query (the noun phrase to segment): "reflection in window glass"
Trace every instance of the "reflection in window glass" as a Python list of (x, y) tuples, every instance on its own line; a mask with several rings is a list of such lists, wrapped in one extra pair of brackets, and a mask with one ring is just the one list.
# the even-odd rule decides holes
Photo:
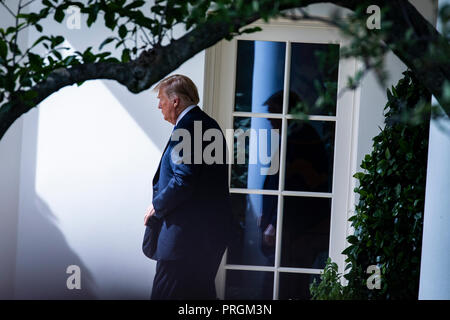
[(329, 44), (292, 43), (291, 50), (290, 85), (290, 92), (295, 93), (296, 103), (289, 101), (289, 113), (296, 113), (300, 112), (311, 115), (336, 115), (337, 90), (339, 57), (339, 45)]
[[(273, 266), (275, 254), (275, 235), (277, 215), (277, 207), (278, 197), (271, 195), (261, 195), (231, 194), (233, 213), (233, 227), (232, 231), (231, 242), (228, 248), (227, 261), (228, 264), (250, 265)], [(255, 204), (260, 203), (261, 210), (255, 210)]]
[(286, 267), (311, 268), (318, 269), (324, 268), (326, 260), (329, 254), (330, 219), (331, 213), (331, 199), (325, 198), (309, 198), (305, 197), (285, 196), (284, 200), (283, 223), (281, 259), (281, 266)]
[(226, 275), (226, 280), (225, 299), (230, 300), (269, 300), (273, 299), (273, 272), (254, 271), (227, 270)]
[(264, 113), (277, 111), (269, 110), (267, 103), (268, 99), (276, 95), (282, 96), (284, 83), (285, 56), (286, 44), (283, 42), (238, 40), (237, 51), (236, 79), (235, 98), (235, 111), (248, 112), (259, 112)]
[(331, 192), (332, 188), (333, 162), (335, 130), (335, 123), (330, 121), (312, 121), (290, 120), (288, 122), (285, 185), (285, 190), (296, 191), (325, 192)]
[[(278, 129), (281, 133), (281, 120), (277, 119), (273, 119), (241, 117), (234, 117), (234, 124), (235, 135), (234, 142), (234, 159), (231, 168), (231, 188), (241, 188), (275, 190), (278, 189), (279, 165), (280, 154), (279, 153), (281, 139), (279, 134), (274, 133), (274, 137), (271, 137), (271, 129)], [(260, 150), (262, 143), (266, 143), (265, 153)], [(266, 136), (261, 135), (263, 129), (267, 132)], [(260, 156), (263, 155), (265, 159)]]
[(320, 276), (318, 275), (309, 274), (289, 273), (281, 272), (279, 276), (279, 300), (290, 300), (288, 299), (296, 300), (310, 300), (311, 297), (309, 289), (310, 284), (312, 283), (315, 278), (316, 283), (320, 282)]

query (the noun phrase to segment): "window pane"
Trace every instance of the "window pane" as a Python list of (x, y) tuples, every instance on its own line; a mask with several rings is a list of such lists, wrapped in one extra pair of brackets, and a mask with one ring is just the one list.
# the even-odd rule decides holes
[[(274, 113), (281, 113), (282, 109), (282, 101), (284, 81), (285, 55), (286, 46), (284, 42), (238, 40), (237, 53), (236, 78), (235, 99), (235, 111), (265, 113), (269, 112)], [(270, 108), (267, 102), (270, 97), (272, 102)]]
[(310, 294), (309, 287), (315, 278), (316, 283), (320, 282), (320, 276), (313, 274), (305, 274), (289, 273), (281, 272), (279, 276), (279, 300), (286, 300), (290, 299), (297, 300), (310, 300), (311, 296)]
[(284, 201), (282, 240), (281, 262), (281, 266), (286, 267), (292, 267), (322, 269), (325, 265), (326, 260), (329, 255), (330, 218), (331, 214), (331, 199), (323, 198), (309, 198), (305, 197), (285, 196)]
[[(231, 188), (265, 189), (278, 190), (279, 155), (280, 145), (281, 119), (270, 119), (251, 117), (235, 117), (234, 120), (234, 159), (231, 168)], [(275, 133), (273, 129), (279, 130)]]
[(336, 115), (336, 109), (339, 58), (339, 45), (329, 44), (292, 43), (291, 50), (290, 85), (290, 97), (296, 101), (289, 101), (289, 113), (296, 113), (300, 111), (307, 114), (314, 115)]
[(230, 300), (269, 300), (273, 299), (273, 272), (253, 271), (227, 270), (226, 277), (226, 282), (225, 299)]
[(275, 232), (275, 228), (277, 216), (277, 210), (278, 196), (266, 195), (255, 195), (235, 194), (231, 194), (233, 213), (233, 231), (231, 243), (228, 249), (227, 260), (227, 264), (273, 266), (275, 253), (275, 234), (271, 235), (271, 231)]
[(330, 121), (311, 121), (289, 120), (288, 125), (286, 163), (285, 190), (296, 191), (331, 192), (332, 188), (333, 164), (335, 129), (335, 123)]

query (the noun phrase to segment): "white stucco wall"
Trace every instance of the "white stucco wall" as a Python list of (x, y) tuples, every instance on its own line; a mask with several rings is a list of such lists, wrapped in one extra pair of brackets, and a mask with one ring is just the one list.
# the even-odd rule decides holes
[[(14, 245), (7, 245), (10, 259), (16, 255), (15, 269), (9, 268), (8, 285), (14, 287), (14, 296), (10, 291), (4, 298), (27, 299), (149, 299), (156, 262), (148, 260), (142, 253), (141, 246), (144, 231), (143, 218), (145, 211), (151, 200), (151, 180), (156, 169), (163, 149), (171, 131), (171, 125), (164, 121), (157, 107), (156, 94), (149, 90), (136, 95), (114, 81), (87, 81), (80, 87), (74, 86), (64, 88), (47, 99), (36, 108), (21, 117), (24, 129), (22, 134), (19, 126), (15, 139), (9, 138), (14, 132), (12, 127), (2, 143), (15, 166), (3, 167), (6, 172), (2, 177), (8, 177), (17, 187), (20, 183), (20, 201), (8, 201), (9, 207), (1, 206), (11, 216), (9, 230), (13, 239), (17, 229), (17, 252)], [(67, 41), (66, 45), (80, 51), (91, 45), (96, 48), (111, 32), (102, 25), (102, 17), (100, 23), (88, 28), (82, 22), (81, 29), (68, 29), (64, 21), (61, 25), (51, 21), (42, 24), (47, 33), (63, 35)], [(174, 72), (185, 74), (192, 78), (199, 88), (200, 98), (203, 94), (204, 53), (200, 53), (184, 64)], [(81, 269), (81, 290), (68, 290), (66, 285), (68, 265), (78, 265)], [(8, 193), (2, 192), (2, 197), (10, 198), (14, 185), (8, 183)], [(38, 34), (31, 30), (28, 42), (32, 43)], [(14, 227), (14, 221), (18, 221), (18, 227)], [(18, 167), (20, 163), (20, 180)]]
[[(20, 119), (12, 125), (8, 131), (0, 141), (0, 299), (12, 299), (14, 292), (14, 283), (16, 252), (19, 194), (19, 187), (23, 120)], [(1, 7), (0, 14), (0, 28), (4, 28), (14, 23), (14, 17)], [(27, 29), (18, 37), (18, 44), (21, 49), (27, 45)], [(17, 2), (13, 0), (6, 0), (6, 5), (13, 7)]]
[[(9, 299), (62, 299), (85, 298), (108, 299), (145, 299), (149, 297), (156, 263), (145, 258), (141, 252), (141, 241), (144, 230), (143, 214), (151, 199), (151, 179), (157, 167), (161, 153), (170, 134), (171, 125), (163, 120), (157, 105), (156, 95), (149, 91), (135, 95), (113, 81), (96, 80), (77, 86), (64, 88), (47, 99), (38, 107), (24, 115), (10, 128), (0, 144), (0, 298)], [(386, 101), (385, 88), (377, 87), (373, 75), (369, 74), (360, 87), (361, 106), (358, 115), (356, 164), (371, 148), (371, 140), (378, 132), (383, 120), (382, 111)], [(70, 30), (63, 24), (50, 22), (42, 24), (47, 32), (63, 35), (74, 49), (82, 51), (89, 45), (101, 43), (111, 33), (100, 23), (88, 29), (83, 22), (80, 30)], [(199, 88), (200, 97), (203, 96), (204, 53), (202, 52), (181, 66), (176, 72), (185, 74), (192, 78)], [(67, 290), (66, 285), (66, 267), (74, 264), (80, 266), (82, 275), (81, 290)], [(392, 74), (389, 83), (395, 84), (405, 68), (394, 55), (387, 55), (387, 65)], [(431, 7), (431, 2), (418, 0), (413, 2), (427, 10)], [(0, 23), (9, 24), (4, 10), (0, 10)], [(27, 43), (33, 42), (36, 35), (32, 29)]]

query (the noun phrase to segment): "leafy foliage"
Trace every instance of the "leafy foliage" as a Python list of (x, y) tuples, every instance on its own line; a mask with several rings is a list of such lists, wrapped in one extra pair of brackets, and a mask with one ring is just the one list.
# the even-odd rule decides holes
[[(153, 7), (147, 7), (148, 2), (141, 0), (89, 0), (83, 1), (43, 0), (39, 12), (24, 13), (26, 7), (34, 1), (16, 0), (14, 11), (6, 6), (6, 1), (0, 0), (1, 6), (10, 12), (15, 21), (13, 25), (0, 29), (0, 120), (0, 139), (11, 123), (27, 110), (18, 101), (30, 101), (31, 108), (36, 94), (32, 89), (46, 81), (50, 74), (60, 69), (68, 69), (80, 64), (90, 64), (98, 62), (111, 62), (129, 65), (147, 53), (178, 40), (173, 37), (172, 30), (180, 24), (188, 31), (212, 22), (225, 25), (230, 29), (225, 38), (230, 39), (236, 35), (260, 30), (259, 28), (243, 27), (238, 22), (254, 16), (266, 20), (281, 15), (283, 7), (303, 6), (303, 1), (287, 0), (216, 0), (155, 0)], [(364, 159), (362, 167), (367, 172), (355, 174), (361, 185), (355, 190), (361, 197), (354, 216), (351, 221), (356, 233), (348, 239), (350, 246), (345, 252), (351, 271), (346, 275), (355, 297), (384, 298), (410, 298), (416, 295), (421, 237), (426, 150), (426, 122), (420, 121), (408, 125), (398, 122), (402, 115), (414, 108), (425, 111), (418, 117), (430, 111), (428, 105), (421, 100), (426, 93), (409, 72), (404, 79), (389, 94), (386, 129), (374, 140), (374, 151)], [(367, 16), (365, 10), (369, 1), (361, 1), (347, 24), (336, 22), (337, 26), (353, 39), (349, 48), (342, 51), (342, 57), (361, 57), (365, 64), (365, 70), (359, 72), (354, 79), (349, 79), (349, 88), (355, 88), (366, 71), (374, 69), (382, 81), (385, 77), (383, 70), (383, 54), (389, 50), (406, 51), (417, 44), (430, 43), (421, 36), (428, 33), (422, 28), (410, 28), (405, 39), (389, 45), (383, 45), (394, 23), (383, 16), (390, 5), (383, 6), (382, 18), (383, 30), (369, 32), (364, 26)], [(46, 18), (63, 24), (69, 6), (79, 7), (81, 13), (87, 17), (86, 23), (88, 27), (103, 17), (105, 26), (111, 30), (111, 35), (100, 44), (97, 52), (91, 46), (84, 51), (64, 56), (64, 37), (46, 33), (41, 23)], [(444, 6), (441, 11), (443, 36), (428, 47), (425, 55), (412, 60), (421, 62), (419, 66), (442, 65), (442, 70), (448, 70), (448, 54), (448, 50), (450, 6)], [(381, 265), (383, 274), (383, 288), (379, 291), (368, 291), (365, 287), (365, 268), (371, 264)], [(41, 35), (23, 52), (18, 45), (19, 34), (26, 28), (35, 28)], [(442, 105), (450, 105), (450, 82), (445, 78), (444, 84), (436, 86), (444, 93), (435, 95)], [(335, 98), (335, 85), (331, 83), (322, 90), (324, 94), (318, 104), (330, 104)], [(113, 45), (121, 50), (120, 59), (111, 57), (111, 52), (103, 49)], [(329, 284), (338, 278), (333, 265), (327, 269)], [(47, 51), (44, 55), (36, 53), (38, 45)], [(442, 73), (435, 77), (427, 77), (435, 80), (442, 80)], [(11, 112), (18, 104), (20, 111)], [(331, 296), (339, 296), (335, 288)], [(415, 40), (410, 37), (417, 32)], [(173, 60), (177, 59), (175, 52)]]
[[(338, 279), (331, 263), (326, 266), (327, 273), (324, 277), (325, 282), (318, 287), (313, 287), (311, 291), (319, 297), (331, 299), (344, 296), (354, 299), (417, 299), (418, 292), (426, 176), (428, 141), (428, 123), (408, 124), (398, 121), (397, 116), (405, 109), (412, 109), (418, 105), (430, 100), (430, 96), (421, 84), (416, 80), (411, 72), (407, 71), (397, 85), (387, 92), (388, 101), (385, 107), (385, 128), (373, 140), (373, 151), (364, 158), (361, 165), (365, 172), (358, 172), (354, 176), (359, 182), (359, 186), (354, 191), (359, 194), (359, 202), (356, 206), (354, 215), (349, 219), (355, 233), (347, 238), (350, 245), (342, 252), (347, 256), (347, 268), (351, 270), (344, 276), (348, 281), (348, 289), (344, 290), (336, 283)], [(371, 265), (378, 265), (381, 270), (381, 289), (368, 289), (366, 283), (368, 276), (366, 270)]]
[[(0, 29), (0, 138), (17, 118), (51, 94), (64, 86), (75, 83), (79, 85), (88, 79), (104, 78), (116, 80), (127, 87), (132, 92), (139, 92), (146, 89), (196, 53), (224, 38), (230, 39), (237, 35), (259, 31), (259, 27), (247, 26), (261, 17), (264, 21), (281, 16), (296, 19), (286, 14), (296, 8), (322, 1), (282, 0), (185, 0), (156, 0), (152, 3), (144, 0), (86, 0), (82, 1), (44, 0), (32, 10), (26, 10), (35, 0), (19, 0), (12, 2), (0, 1), (0, 7), (12, 15), (15, 22), (11, 25)], [(448, 114), (450, 97), (450, 84), (444, 71), (448, 69), (448, 19), (450, 10), (445, 6), (442, 11), (443, 35), (424, 38), (422, 34), (433, 34), (434, 30), (425, 30), (421, 16), (414, 19), (422, 22), (419, 28), (403, 25), (398, 33), (402, 36), (386, 42), (392, 33), (393, 20), (403, 20), (406, 16), (398, 10), (400, 2), (376, 1), (382, 8), (382, 30), (368, 30), (365, 26), (367, 18), (366, 8), (372, 1), (363, 0), (356, 2), (337, 2), (353, 11), (346, 20), (334, 15), (326, 20), (343, 31), (352, 39), (349, 48), (342, 48), (341, 57), (359, 57), (364, 63), (364, 68), (348, 81), (348, 88), (355, 88), (368, 70), (374, 70), (381, 82), (384, 78), (383, 54), (392, 49), (407, 65), (419, 63), (419, 70), (425, 65), (432, 66), (437, 79), (442, 81), (437, 84), (422, 72), (418, 74)], [(65, 39), (60, 35), (52, 35), (50, 30), (44, 30), (44, 20), (48, 19), (61, 23), (67, 22), (69, 9), (78, 8), (88, 28), (100, 20), (112, 33), (101, 42), (98, 48), (90, 47), (83, 52), (68, 53), (63, 45)], [(331, 104), (335, 96), (333, 82), (322, 86), (314, 85), (321, 95), (316, 104), (323, 107)], [(30, 47), (25, 49), (18, 46), (18, 37), (25, 28), (34, 28), (40, 33)], [(426, 54), (424, 58), (415, 52), (417, 59), (403, 58), (397, 53), (420, 46)], [(178, 40), (173, 35), (173, 29), (180, 26), (185, 28), (187, 34)], [(415, 117), (420, 120), (428, 109), (420, 109)], [(154, 62), (165, 56), (164, 63)], [(429, 44), (429, 48), (425, 51), (424, 44)], [(153, 66), (156, 72), (148, 71)], [(111, 70), (106, 76), (104, 70)], [(407, 29), (407, 37), (402, 39)], [(110, 67), (117, 63), (118, 68)]]
[[(187, 1), (171, 0), (158, 0), (150, 7), (146, 1), (140, 0), (90, 0), (82, 1), (43, 0), (39, 12), (24, 13), (32, 1), (18, 0), (16, 7), (8, 7), (4, 0), (0, 0), (0, 5), (14, 17), (15, 24), (0, 30), (0, 106), (45, 80), (50, 73), (60, 68), (69, 68), (74, 65), (107, 61), (127, 63), (139, 57), (141, 53), (160, 47), (175, 40), (172, 33), (176, 25), (183, 25), (187, 31), (205, 23), (216, 21), (223, 23), (230, 23), (229, 39), (238, 34), (260, 31), (260, 27), (238, 30), (232, 21), (259, 13), (265, 20), (278, 13), (279, 0), (272, 4), (268, 0), (251, 2), (224, 0), (213, 1), (207, 0), (191, 0)], [(102, 16), (105, 25), (113, 33), (99, 45), (97, 53), (91, 46), (82, 52), (64, 55), (63, 52), (68, 49), (62, 46), (65, 39), (60, 35), (47, 35), (41, 23), (48, 18), (62, 24), (67, 17), (67, 10), (72, 7), (77, 7), (81, 15), (87, 16), (86, 23), (89, 28)], [(41, 35), (23, 53), (17, 44), (18, 36), (24, 29), (34, 27)], [(110, 45), (115, 45), (114, 50), (121, 49), (120, 59), (112, 57), (112, 53), (103, 49)], [(34, 49), (44, 48), (46, 53), (43, 55)]]
[(342, 275), (338, 273), (338, 267), (336, 263), (332, 262), (330, 258), (328, 258), (323, 272), (321, 275), (321, 280), (318, 284), (314, 278), (314, 280), (310, 287), (311, 298), (314, 300), (344, 300), (352, 298), (349, 291), (350, 287), (342, 285), (340, 281)]

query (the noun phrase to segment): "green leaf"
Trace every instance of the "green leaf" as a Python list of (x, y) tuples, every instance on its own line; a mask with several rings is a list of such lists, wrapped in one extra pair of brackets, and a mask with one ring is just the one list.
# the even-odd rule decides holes
[(60, 23), (64, 20), (65, 15), (64, 10), (60, 7), (57, 8), (59, 9), (56, 9), (54, 16), (54, 20)]
[(387, 149), (386, 147), (385, 154), (386, 159), (390, 159), (391, 157), (391, 155), (388, 147)]
[(395, 192), (398, 198), (400, 195), (402, 187), (400, 183), (396, 185), (395, 188)]
[(53, 50), (52, 53), (58, 60), (62, 60), (62, 56), (58, 50)]
[(239, 32), (242, 34), (247, 33), (252, 33), (257, 32), (263, 30), (259, 27), (250, 27), (252, 28), (247, 28)]
[(100, 8), (98, 3), (96, 3), (91, 9), (89, 12), (87, 22), (88, 27), (89, 27), (96, 21), (98, 14)]
[(47, 36), (42, 36), (38, 38), (32, 45), (32, 47), (36, 46), (36, 45), (45, 40), (49, 40), (51, 39)]
[(124, 41), (123, 39), (121, 40), (116, 42), (115, 46), (115, 50), (116, 49), (125, 42)]
[(32, 84), (32, 82), (30, 78), (28, 77), (24, 77), (20, 79), (20, 83), (22, 86), (23, 87), (30, 87)]
[(130, 10), (143, 6), (145, 3), (145, 1), (141, 0), (136, 0), (134, 1), (128, 5), (123, 8), (126, 10)]
[(38, 70), (42, 67), (43, 61), (42, 63), (42, 58), (38, 55), (30, 52), (28, 53), (28, 57), (31, 67), (32, 68)]
[(73, 59), (75, 59), (75, 56), (68, 56), (70, 57), (66, 57), (64, 60), (64, 64), (67, 66), (71, 65), (73, 61), (77, 61)]
[(413, 156), (413, 154), (409, 152), (409, 153), (406, 154), (406, 160), (408, 161), (412, 160)]
[(130, 61), (130, 53), (129, 49), (125, 49), (122, 51), (121, 60), (122, 62), (126, 62), (125, 63)]
[(93, 47), (89, 47), (82, 53), (83, 61), (86, 63), (90, 63), (94, 62), (96, 58), (94, 54), (91, 52), (92, 48)]
[(111, 57), (109, 57), (103, 61), (108, 62), (120, 63), (120, 62), (117, 58)]
[(52, 3), (48, 0), (42, 0), (43, 5), (47, 6), (48, 7), (54, 7)]
[(353, 235), (349, 235), (347, 238), (347, 240), (350, 244), (354, 244), (358, 242), (358, 238), (357, 237)]
[(38, 93), (36, 91), (32, 90), (28, 91), (26, 91), (22, 96), (24, 100), (31, 100), (35, 99), (38, 95)]
[(113, 37), (109, 37), (106, 39), (100, 44), (99, 49), (99, 50), (103, 50), (101, 49), (107, 44), (115, 40), (117, 38)]
[(64, 37), (60, 36), (56, 36), (56, 37), (51, 38), (51, 48), (54, 48), (65, 41)]
[(7, 57), (8, 49), (7, 44), (1, 39), (0, 40), (0, 57), (4, 59), (5, 61)]
[(364, 178), (365, 174), (362, 172), (358, 172), (354, 174), (353, 177), (359, 180), (362, 180)]
[(18, 45), (17, 44), (13, 42), (9, 42), (10, 51), (16, 54), (16, 55), (20, 55), (21, 54), (21, 50), (20, 50)]
[(128, 31), (125, 25), (121, 25), (119, 28), (119, 35), (121, 38), (125, 38), (128, 32)]
[(105, 25), (107, 27), (113, 31), (117, 23), (115, 19), (115, 15), (113, 11), (106, 11), (104, 15)]
[(16, 28), (11, 26), (7, 28), (6, 31), (5, 35), (7, 35), (15, 32), (16, 30)]
[(112, 54), (109, 52), (104, 52), (100, 54), (97, 54), (96, 57), (99, 62), (100, 61), (104, 61), (106, 57), (107, 57)]

